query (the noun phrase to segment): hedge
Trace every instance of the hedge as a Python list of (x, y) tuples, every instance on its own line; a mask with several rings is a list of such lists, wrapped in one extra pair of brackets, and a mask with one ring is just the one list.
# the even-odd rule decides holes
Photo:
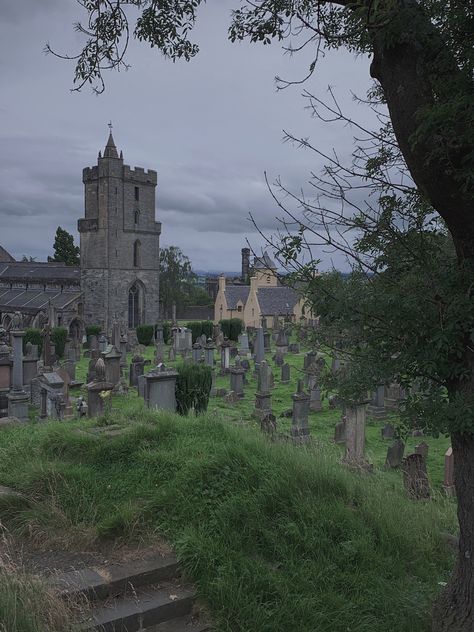
[(55, 346), (55, 350), (56, 356), (62, 358), (64, 355), (64, 351), (65, 345), (68, 335), (68, 330), (63, 327), (56, 327), (52, 329), (51, 337), (51, 341)]
[(212, 337), (213, 331), (213, 322), (207, 320), (205, 321), (191, 321), (186, 324), (186, 327), (192, 331), (192, 336), (193, 344), (203, 333), (206, 337), (206, 339)]
[(221, 320), (220, 323), (223, 334), (230, 340), (237, 341), (239, 336), (242, 332), (244, 328), (244, 323), (241, 319), (237, 318), (233, 318), (231, 319)]
[(26, 344), (29, 342), (34, 345), (38, 345), (38, 352), (41, 356), (43, 339), (42, 340), (41, 330), (36, 328), (30, 328), (26, 330), (25, 335), (23, 338), (23, 352), (26, 353)]
[(176, 388), (177, 412), (181, 415), (187, 415), (189, 411), (193, 406), (196, 415), (207, 410), (212, 383), (212, 371), (209, 366), (201, 364), (182, 364), (177, 367), (178, 373)]
[(139, 325), (136, 329), (137, 339), (139, 344), (146, 346), (150, 345), (153, 339), (154, 333), (154, 325)]

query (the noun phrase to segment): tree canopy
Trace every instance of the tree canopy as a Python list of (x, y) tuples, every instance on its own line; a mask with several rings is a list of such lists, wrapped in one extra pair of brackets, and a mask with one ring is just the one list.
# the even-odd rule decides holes
[(54, 244), (54, 257), (48, 257), (48, 261), (64, 262), (68, 266), (80, 266), (80, 248), (74, 245), (74, 236), (60, 227), (58, 227), (56, 232)]

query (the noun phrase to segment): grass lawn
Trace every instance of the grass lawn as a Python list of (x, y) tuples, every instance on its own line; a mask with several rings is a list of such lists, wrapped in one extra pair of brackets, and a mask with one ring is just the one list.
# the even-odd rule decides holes
[[(234, 406), (227, 406), (222, 399), (212, 398), (207, 415), (186, 418), (147, 410), (135, 393), (113, 399), (113, 410), (107, 419), (34, 424), (2, 430), (0, 449), (0, 484), (16, 488), (25, 497), (0, 499), (0, 517), (8, 535), (32, 547), (81, 550), (107, 543), (148, 542), (155, 537), (166, 538), (174, 547), (221, 632), (428, 632), (431, 602), (448, 576), (453, 561), (443, 533), (456, 533), (455, 502), (443, 496), (440, 490), (447, 439), (426, 439), (430, 446), (428, 469), (435, 493), (431, 502), (411, 502), (404, 496), (400, 473), (383, 470), (387, 446), (380, 438), (380, 423), (367, 425), (367, 456), (374, 465), (374, 474), (348, 472), (340, 463), (341, 447), (332, 443), (334, 426), (341, 412), (326, 410), (311, 415), (312, 444), (305, 448), (266, 440), (251, 417), (256, 380), (246, 386), (246, 397)], [(67, 622), (51, 621), (50, 606), (44, 612), (35, 585), (14, 584), (0, 571), (0, 629), (16, 632), (67, 630)], [(292, 384), (280, 385), (277, 368), (272, 407), (277, 415), (291, 407), (291, 398), (304, 354), (287, 356), (292, 368)], [(97, 436), (89, 431), (91, 426), (113, 422), (124, 428), (124, 433), (113, 437)], [(21, 610), (26, 623), (17, 625), (22, 595), (33, 595)], [(77, 377), (84, 379), (88, 361), (84, 359), (78, 364)], [(218, 376), (217, 387), (229, 387), (229, 378)], [(279, 419), (279, 431), (289, 428), (290, 419)], [(151, 359), (153, 348), (148, 348), (144, 354)], [(411, 439), (409, 450), (420, 440)]]

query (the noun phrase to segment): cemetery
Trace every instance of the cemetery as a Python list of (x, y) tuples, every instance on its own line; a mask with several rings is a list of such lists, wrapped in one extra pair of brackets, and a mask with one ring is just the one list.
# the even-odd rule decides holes
[[(228, 340), (218, 324), (209, 338), (177, 322), (166, 342), (160, 325), (148, 346), (141, 345), (115, 322), (109, 338), (103, 331), (80, 341), (67, 339), (61, 358), (51, 341), (52, 329), (47, 323), (41, 333), (41, 345), (23, 344), (25, 333), (19, 313), (8, 332), (0, 329), (0, 444), (0, 509), (13, 549), (21, 542), (34, 569), (41, 565), (39, 552), (68, 551), (68, 555), (107, 551), (104, 566), (114, 575), (132, 573), (120, 557), (128, 547), (173, 546), (188, 583), (181, 581), (172, 552), (164, 571), (162, 557), (154, 571), (174, 583), (164, 587), (174, 599), (164, 606), (157, 593), (146, 609), (132, 612), (136, 625), (193, 615), (191, 630), (348, 630), (357, 619), (359, 630), (427, 630), (431, 599), (451, 570), (456, 532), (452, 453), (449, 438), (424, 436), (422, 429), (399, 434), (398, 411), (405, 393), (398, 385), (388, 381), (363, 401), (343, 403), (336, 393), (323, 390), (321, 375), (341, 371), (341, 359), (312, 341), (311, 332), (315, 325), (299, 326), (282, 322), (275, 331), (263, 326), (242, 331), (237, 340)], [(65, 609), (49, 592), (59, 631), (86, 615)], [(122, 629), (108, 619), (110, 608), (92, 607), (95, 629)], [(69, 574), (79, 572), (67, 562), (61, 581), (80, 581)], [(24, 585), (29, 599), (45, 588)], [(163, 609), (173, 607), (164, 620)], [(134, 583), (142, 571), (135, 568)]]

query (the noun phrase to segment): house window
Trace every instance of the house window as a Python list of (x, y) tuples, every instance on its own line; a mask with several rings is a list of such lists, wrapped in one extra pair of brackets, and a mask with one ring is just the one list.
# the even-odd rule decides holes
[(242, 312), (242, 306), (240, 305), (237, 306), (237, 311), (240, 312)]
[(140, 267), (140, 255), (141, 245), (139, 240), (138, 240), (134, 242), (133, 251), (133, 263), (134, 267)]
[(135, 201), (139, 201), (139, 187), (135, 187), (134, 190)]

